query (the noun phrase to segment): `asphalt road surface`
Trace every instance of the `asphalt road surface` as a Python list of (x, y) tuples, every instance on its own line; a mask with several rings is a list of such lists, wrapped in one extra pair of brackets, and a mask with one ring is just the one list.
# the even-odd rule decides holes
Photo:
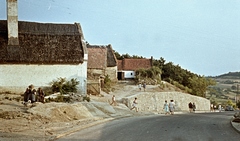
[(110, 122), (99, 125), (85, 129), (67, 136), (57, 140), (60, 141), (240, 141), (240, 134), (231, 126), (230, 121), (231, 118), (235, 112), (218, 112), (214, 113), (200, 113), (188, 114), (162, 115), (149, 116), (139, 117), (134, 117), (115, 120)]

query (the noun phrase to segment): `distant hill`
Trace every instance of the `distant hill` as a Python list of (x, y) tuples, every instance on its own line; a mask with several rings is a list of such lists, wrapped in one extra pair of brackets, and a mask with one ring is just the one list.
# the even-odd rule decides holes
[(214, 86), (209, 87), (209, 92), (208, 90), (206, 99), (207, 98), (211, 100), (211, 102), (220, 104), (225, 105), (227, 105), (227, 103), (229, 100), (233, 103), (235, 103), (240, 100), (240, 93), (239, 89), (240, 83), (240, 72), (230, 72), (228, 73), (213, 77), (209, 77), (212, 79), (216, 81), (218, 83)]
[(224, 74), (214, 77), (217, 79), (240, 79), (240, 72), (230, 72), (228, 73)]

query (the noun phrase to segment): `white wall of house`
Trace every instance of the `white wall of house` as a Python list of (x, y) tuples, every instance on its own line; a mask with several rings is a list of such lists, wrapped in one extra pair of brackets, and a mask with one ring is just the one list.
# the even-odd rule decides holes
[(125, 79), (131, 78), (135, 78), (135, 71), (121, 71), (125, 73), (124, 74)]
[(19, 65), (15, 64), (14, 65), (10, 64), (1, 64), (0, 67), (0, 92), (4, 92), (9, 91), (12, 93), (23, 93), (27, 87), (31, 84), (32, 84), (36, 87), (35, 88), (39, 87), (50, 86), (49, 83), (61, 77), (66, 79), (69, 80), (73, 78), (76, 78), (80, 83), (78, 86), (78, 93), (84, 94), (85, 95), (86, 94), (87, 78), (87, 63), (85, 60), (83, 64), (73, 65), (27, 65), (23, 64)]

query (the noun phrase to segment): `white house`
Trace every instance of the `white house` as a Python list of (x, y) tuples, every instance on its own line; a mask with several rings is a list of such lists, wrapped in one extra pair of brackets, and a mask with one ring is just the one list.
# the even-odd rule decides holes
[(128, 79), (132, 79), (135, 78), (135, 71), (139, 69), (148, 69), (152, 67), (153, 58), (151, 56), (151, 59), (140, 58), (140, 59), (125, 58), (122, 60), (117, 60), (118, 70), (118, 80)]
[(0, 88), (0, 92), (23, 93), (28, 86), (32, 84), (36, 87), (40, 87), (49, 86), (49, 83), (61, 77), (69, 80), (73, 78), (80, 82), (78, 86), (78, 93), (85, 95), (87, 87), (87, 60), (88, 56), (83, 34), (81, 27), (79, 23), (69, 24), (62, 24), (42, 23), (18, 21), (18, 13), (17, 0), (7, 0), (7, 20), (0, 20)]

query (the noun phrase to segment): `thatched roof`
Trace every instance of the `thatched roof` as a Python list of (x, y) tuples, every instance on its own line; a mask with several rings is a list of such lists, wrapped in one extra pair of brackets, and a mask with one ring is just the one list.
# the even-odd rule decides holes
[(29, 64), (74, 64), (83, 63), (85, 49), (85, 45), (83, 42), (84, 37), (81, 29), (80, 24), (74, 23), (76, 24), (61, 24), (43, 23), (27, 22), (19, 21), (18, 24), (19, 33), (18, 31), (19, 46), (8, 46), (7, 20), (0, 20), (0, 63)]
[(117, 60), (114, 53), (112, 48), (111, 45), (103, 46), (105, 45), (93, 45), (87, 44), (88, 56), (88, 68), (95, 69), (105, 69), (107, 67), (112, 67), (117, 66)]
[(95, 47), (91, 46), (91, 47), (87, 44), (88, 55), (88, 59), (87, 68), (92, 69), (105, 69), (107, 66), (107, 49), (103, 47)]
[(111, 45), (108, 45), (106, 46), (107, 50), (107, 65), (108, 67), (112, 67), (117, 66), (117, 60)]

